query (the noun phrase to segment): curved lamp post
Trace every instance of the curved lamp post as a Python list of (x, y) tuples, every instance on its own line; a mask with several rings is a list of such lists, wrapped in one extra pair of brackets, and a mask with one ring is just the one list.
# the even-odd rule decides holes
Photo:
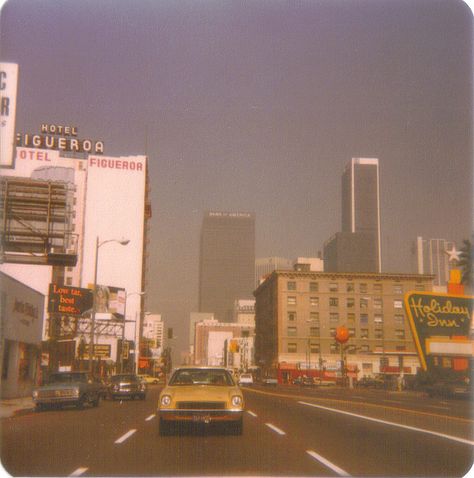
[(91, 330), (90, 334), (89, 357), (89, 369), (90, 373), (93, 373), (94, 346), (95, 327), (96, 305), (97, 274), (98, 270), (98, 256), (99, 248), (103, 245), (107, 243), (114, 242), (118, 243), (124, 246), (131, 242), (127, 239), (111, 239), (100, 242), (98, 236), (96, 237), (95, 256), (94, 271), (93, 294), (93, 300), (91, 318)]

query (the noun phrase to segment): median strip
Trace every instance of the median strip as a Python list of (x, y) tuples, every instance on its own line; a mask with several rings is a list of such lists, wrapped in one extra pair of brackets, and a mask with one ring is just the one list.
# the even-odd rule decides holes
[(88, 468), (86, 467), (82, 467), (78, 468), (73, 472), (68, 476), (70, 477), (78, 477), (80, 476), (88, 470)]
[(135, 429), (131, 429), (133, 430), (130, 430), (114, 442), (116, 443), (114, 444), (119, 444), (124, 442), (126, 440), (138, 430)]
[(265, 425), (280, 435), (286, 435), (286, 433), (277, 427), (270, 423), (266, 423)]
[(469, 440), (433, 431), (410, 426), (366, 416), (357, 414), (350, 412), (345, 411), (331, 408), (302, 401), (298, 401), (298, 403), (315, 408), (321, 409), (366, 420), (391, 426), (432, 435), (442, 438), (457, 442), (474, 446), (474, 441)]
[(316, 451), (308, 450), (305, 452), (310, 455), (313, 458), (321, 463), (325, 466), (330, 469), (336, 473), (340, 476), (351, 476), (351, 475), (331, 462), (315, 452)]

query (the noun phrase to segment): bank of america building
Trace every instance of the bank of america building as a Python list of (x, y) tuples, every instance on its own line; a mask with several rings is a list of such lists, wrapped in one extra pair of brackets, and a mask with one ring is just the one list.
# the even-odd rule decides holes
[(255, 214), (250, 212), (229, 212), (211, 211), (204, 214), (201, 233), (200, 246), (199, 291), (199, 312), (206, 313), (213, 313), (215, 318), (222, 322), (231, 322), (233, 318), (234, 301), (241, 299), (253, 299), (255, 268)]

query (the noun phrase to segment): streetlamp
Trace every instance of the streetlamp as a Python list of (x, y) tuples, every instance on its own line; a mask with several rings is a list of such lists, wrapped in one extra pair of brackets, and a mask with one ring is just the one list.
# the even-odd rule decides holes
[(134, 321), (127, 321), (126, 319), (127, 305), (127, 300), (129, 296), (135, 295), (142, 296), (146, 294), (146, 290), (141, 292), (137, 292), (125, 293), (124, 315), (124, 320), (122, 332), (122, 336), (120, 360), (120, 373), (123, 373), (123, 354), (124, 348), (125, 334), (125, 330), (126, 322), (136, 322)]
[(98, 252), (100, 247), (105, 244), (112, 242), (116, 242), (124, 246), (131, 242), (127, 239), (119, 239), (121, 240), (113, 239), (105, 240), (99, 243), (99, 238), (97, 235), (96, 239), (95, 254), (94, 272), (93, 293), (93, 299), (91, 317), (91, 330), (90, 335), (89, 358), (89, 370), (92, 375), (93, 371), (94, 345), (95, 317), (96, 315), (96, 297), (97, 283), (98, 261)]

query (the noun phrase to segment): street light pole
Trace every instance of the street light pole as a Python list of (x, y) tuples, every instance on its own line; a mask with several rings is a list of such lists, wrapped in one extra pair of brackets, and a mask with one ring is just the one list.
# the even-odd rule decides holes
[(122, 337), (120, 359), (120, 373), (123, 373), (123, 353), (124, 349), (125, 333), (125, 328), (127, 320), (126, 319), (127, 305), (128, 297), (133, 295), (137, 295), (142, 296), (146, 294), (146, 290), (141, 292), (137, 292), (125, 293), (124, 315), (124, 319), (122, 331)]
[(90, 344), (89, 347), (89, 372), (93, 374), (94, 345), (95, 333), (96, 304), (97, 277), (98, 273), (98, 258), (99, 248), (106, 243), (111, 242), (116, 242), (120, 244), (125, 246), (129, 243), (129, 239), (124, 239), (118, 240), (114, 239), (106, 240), (100, 243), (98, 235), (96, 238), (95, 252), (94, 273), (93, 292), (93, 296), (91, 318)]

